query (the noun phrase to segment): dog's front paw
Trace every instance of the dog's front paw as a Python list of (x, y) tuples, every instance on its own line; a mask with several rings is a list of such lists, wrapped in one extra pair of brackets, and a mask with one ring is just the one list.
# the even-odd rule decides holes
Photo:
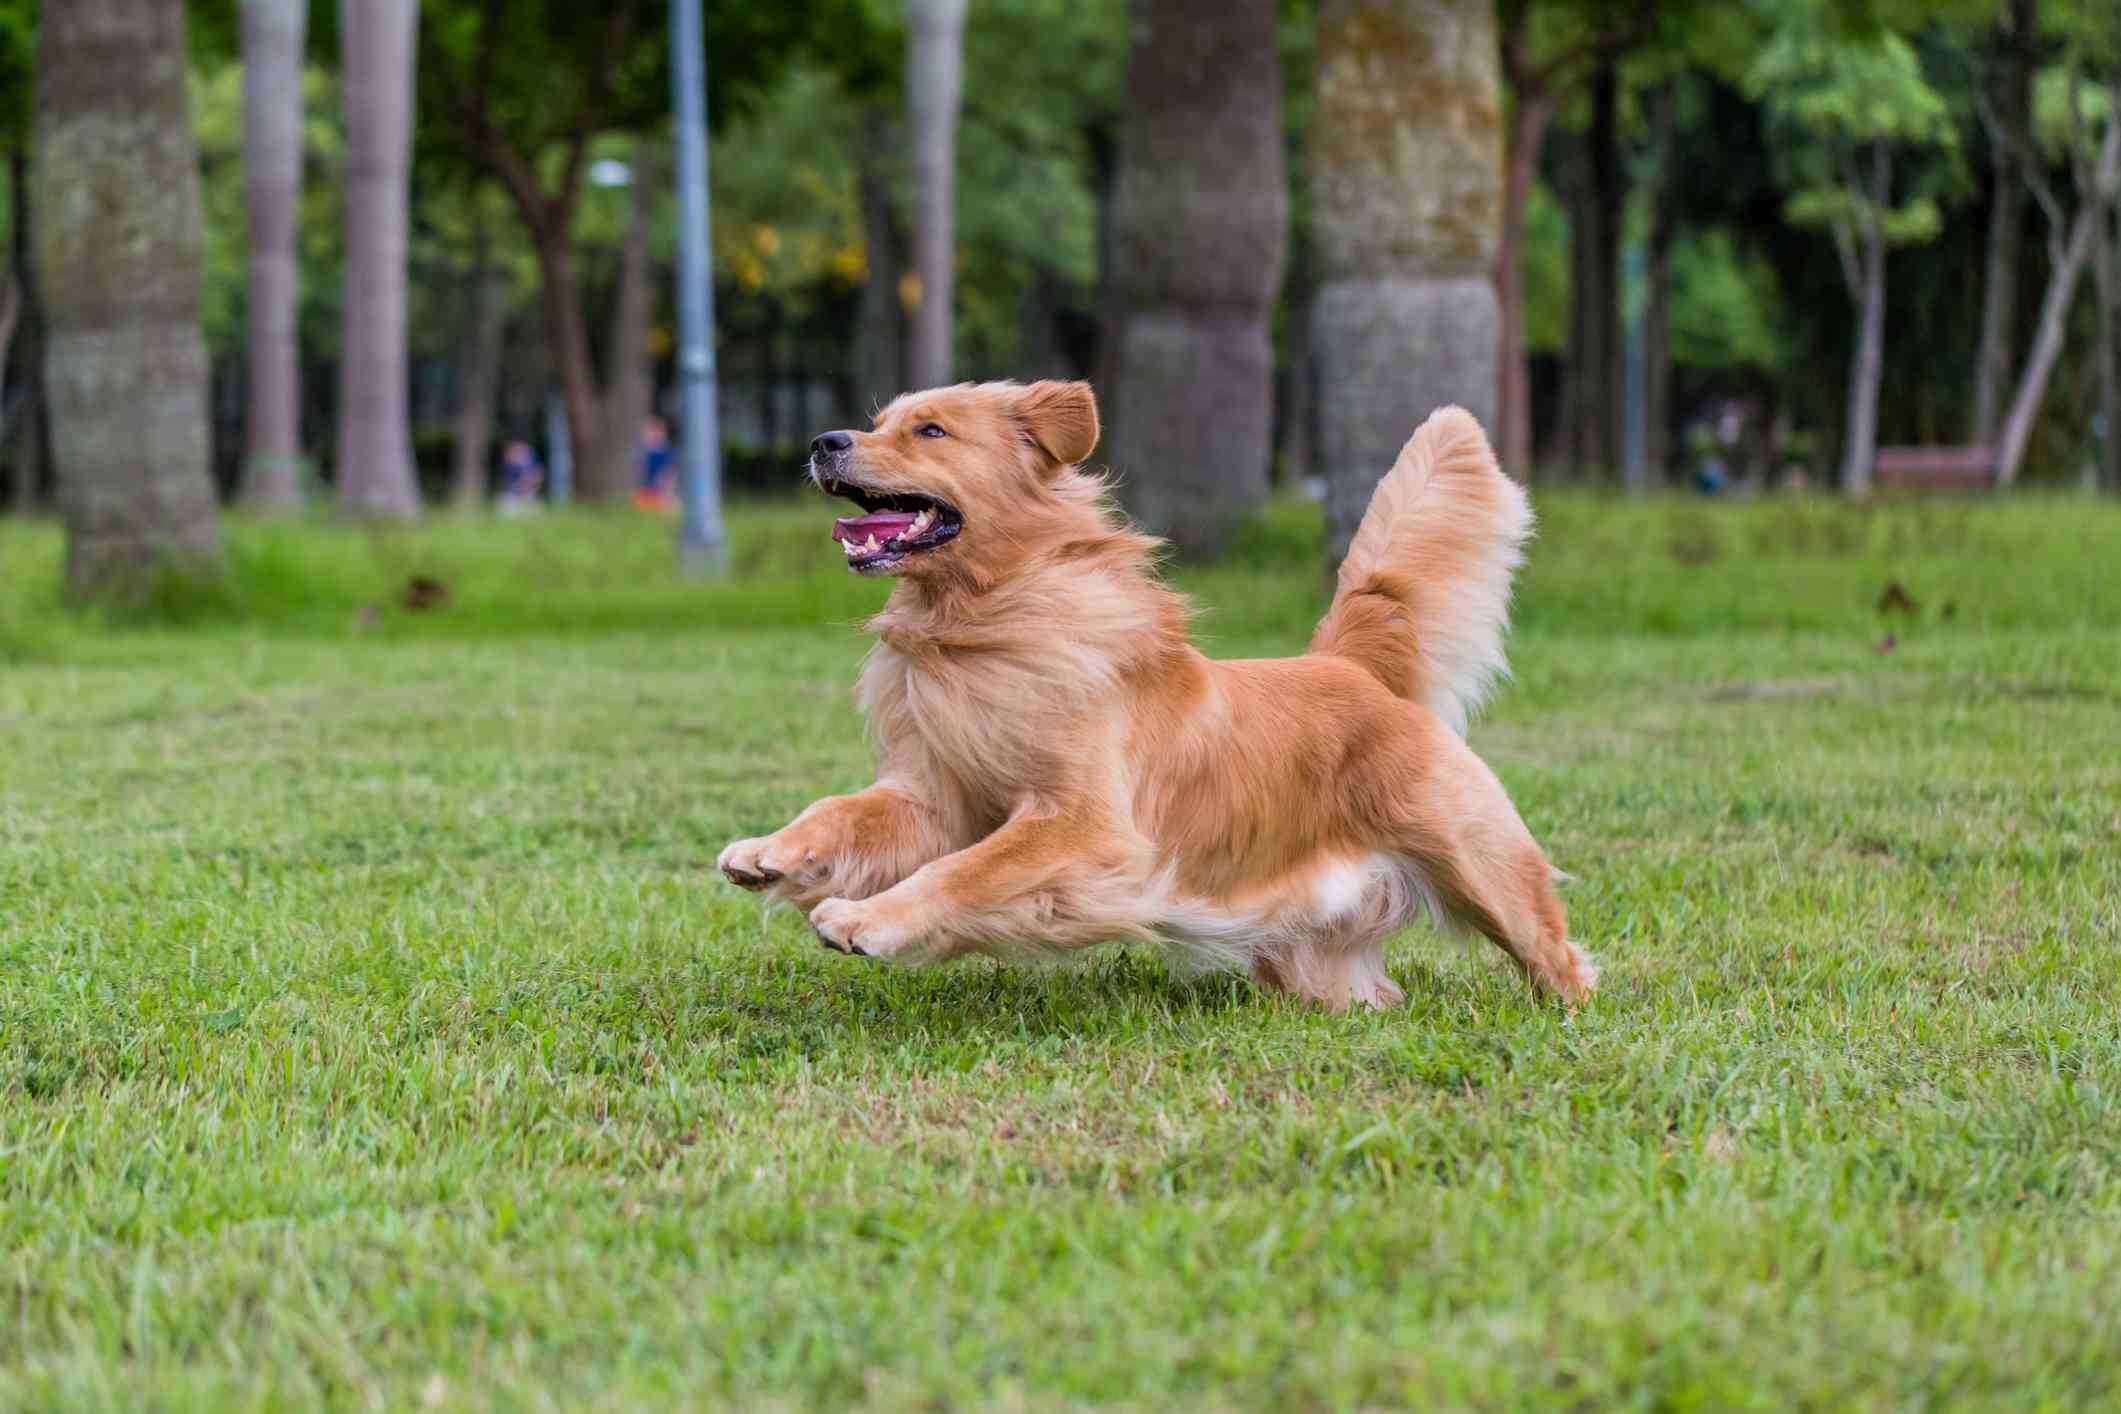
[(809, 914), (810, 924), (824, 946), (843, 953), (880, 958), (889, 957), (899, 952), (911, 938), (911, 931), (897, 924), (874, 902), (830, 898), (818, 903)]
[(755, 838), (733, 842), (723, 849), (717, 859), (717, 866), (729, 881), (748, 890), (762, 890), (781, 880), (784, 871), (766, 863), (765, 856), (772, 843), (771, 838)]
[(771, 890), (776, 896), (795, 899), (815, 898), (825, 882), (829, 866), (820, 857), (819, 850), (787, 830), (770, 837), (734, 842), (723, 850), (716, 864), (731, 882), (750, 890)]

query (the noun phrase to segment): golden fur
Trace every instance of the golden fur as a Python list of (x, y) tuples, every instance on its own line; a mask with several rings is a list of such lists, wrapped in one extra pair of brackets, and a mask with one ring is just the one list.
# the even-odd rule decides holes
[(819, 801), (774, 835), (730, 844), (717, 863), (733, 882), (797, 904), (829, 947), (907, 962), (1070, 949), (1120, 937), (1157, 941), (1333, 1007), (1393, 1005), (1403, 995), (1383, 969), (1384, 939), (1418, 913), (1490, 937), (1537, 983), (1573, 1002), (1596, 986), (1590, 959), (1568, 939), (1550, 867), (1496, 779), (1461, 739), (1467, 715), (1500, 672), (1509, 583), (1531, 523), (1522, 491), (1499, 471), (1477, 422), (1459, 408), (1438, 411), (1417, 431), (1380, 485), (1339, 575), (1338, 593), (1302, 658), (1215, 662), (1189, 645), (1185, 603), (1154, 576), (1157, 543), (1118, 520), (1099, 481), (1078, 468), (1097, 442), (1096, 404), (1086, 383), (964, 385), (902, 396), (812, 473), (879, 492), (932, 496), (963, 513), (957, 538), (903, 558), (858, 687), (877, 757), (876, 785)]

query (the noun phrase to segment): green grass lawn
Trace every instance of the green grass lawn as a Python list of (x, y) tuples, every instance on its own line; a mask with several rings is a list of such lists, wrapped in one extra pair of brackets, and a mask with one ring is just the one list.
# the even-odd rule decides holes
[[(1545, 497), (1506, 690), (1473, 735), (1572, 884), (1573, 930), (1604, 962), (1605, 990), (1576, 1014), (1536, 1002), (1491, 953), (1410, 934), (1392, 952), (1409, 1004), (1391, 1015), (1326, 1016), (1225, 978), (1179, 983), (1146, 951), (1105, 950), (1077, 969), (894, 972), (830, 953), (711, 874), (715, 850), (867, 777), (849, 686), (865, 641), (849, 627), (881, 594), (838, 569), (819, 505), (738, 514), (733, 582), (698, 588), (673, 576), (667, 526), (630, 515), (439, 523), (405, 534), (231, 525), (233, 571), (103, 618), (60, 607), (56, 530), (0, 523), (0, 1408), (814, 1407), (2115, 1408), (2121, 1389), (2121, 507), (2076, 500), (1849, 509), (1815, 501), (1716, 506)], [(1280, 505), (1221, 568), (1185, 573), (1214, 653), (1299, 651), (1323, 583), (1308, 508)], [(448, 584), (439, 609), (412, 614), (394, 596), (414, 572)], [(1888, 621), (1873, 606), (1893, 579), (1921, 608)]]

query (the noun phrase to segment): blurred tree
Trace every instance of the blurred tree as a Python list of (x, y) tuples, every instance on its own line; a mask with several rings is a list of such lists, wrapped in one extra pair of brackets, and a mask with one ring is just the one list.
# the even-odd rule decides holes
[(44, 9), (36, 52), (34, 154), (36, 261), (49, 314), (48, 377), (53, 443), (68, 531), (67, 579), (76, 593), (136, 593), (166, 565), (212, 562), (220, 551), (214, 490), (208, 468), (206, 405), (208, 366), (199, 320), (202, 249), (201, 212), (187, 97), (185, 19), (183, 0), (75, 0)]
[[(576, 220), (593, 145), (600, 134), (653, 132), (670, 121), (666, 9), (652, 0), (613, 0), (596, 7), (565, 0), (430, 0), (423, 13), (421, 64), (438, 113), (458, 148), (502, 186), (520, 216), (537, 258), (548, 343), (566, 407), (574, 463), (589, 477), (581, 489), (592, 496), (613, 488), (609, 478), (589, 469), (631, 459), (635, 428), (617, 428), (607, 446), (609, 386), (600, 389), (576, 252)], [(718, 129), (725, 118), (779, 78), (791, 59), (806, 51), (871, 53), (876, 23), (865, 0), (812, 0), (804, 5), (709, 5), (704, 16), (710, 122)]]
[(1859, 310), (1857, 341), (1851, 364), (1840, 482), (1845, 493), (1867, 494), (1877, 442), (1877, 413), (1884, 358), (1887, 248), (1932, 239), (1942, 219), (1934, 196), (1921, 194), (1893, 202), (1895, 149), (1952, 148), (1957, 140), (1944, 101), (1926, 81), (1916, 54), (1904, 40), (1890, 32), (1854, 39), (1839, 38), (1802, 14), (1767, 45), (1748, 75), (1754, 92), (1764, 97), (1771, 125), (1781, 127), (1794, 190), (1784, 211), (1794, 225), (1824, 227), (1832, 237), (1849, 297)]
[[(2121, 83), (2104, 90), (2087, 84), (2078, 66), (2082, 54), (2036, 81), (2035, 130), (2047, 147), (2066, 156), (2074, 173), (2078, 204), (2072, 215), (2045, 182), (2036, 156), (2019, 161), (2019, 171), (2030, 182), (2049, 223), (2050, 274), (2031, 345), (1997, 435), (1998, 484), (2008, 488), (2018, 476), (2056, 362), (2061, 353), (2077, 282), (2095, 247), (2111, 240), (2112, 208), (2121, 189)], [(2113, 311), (2104, 307), (2095, 337), (2103, 344), (2116, 336), (2105, 320)], [(2106, 364), (2105, 400), (2114, 401), (2114, 367)], [(2112, 273), (2109, 269), (2108, 304), (2112, 298)], [(2113, 359), (2112, 350), (2103, 350), (2102, 359)], [(2112, 260), (2110, 248), (2100, 258)]]
[(420, 507), (410, 439), (405, 316), (408, 186), (412, 128), (417, 0), (363, 0), (342, 15), (340, 36), (346, 121), (345, 203), (346, 237), (340, 412), (335, 470), (339, 506), (358, 517), (415, 519)]
[(650, 363), (649, 334), (656, 291), (648, 250), (654, 194), (665, 185), (656, 143), (643, 138), (634, 143), (629, 164), (627, 219), (621, 246), (619, 272), (608, 341), (606, 410), (612, 424), (596, 466), (584, 470), (583, 485), (595, 484), (593, 499), (614, 499), (630, 493), (636, 479), (640, 433), (653, 404), (653, 370)]
[(1377, 482), (1417, 423), (1438, 405), (1460, 403), (1492, 427), (1499, 388), (1501, 324), (1495, 283), (1503, 187), (1503, 118), (1494, 12), (1491, 0), (1320, 0), (1317, 23), (1316, 100), (1308, 137), (1319, 279), (1312, 322), (1312, 351), (1317, 364), (1319, 457), (1328, 488), (1327, 515), (1331, 555), (1342, 556)]
[(908, 388), (908, 323), (902, 292), (911, 267), (910, 238), (896, 198), (894, 176), (904, 131), (892, 109), (873, 101), (865, 105), (851, 135), (861, 221), (864, 280), (857, 308), (852, 364), (854, 411), (877, 409)]
[(476, 189), (470, 194), (473, 206), (472, 262), (469, 282), (471, 306), (458, 366), (459, 384), (458, 407), (453, 430), (452, 504), (460, 510), (477, 508), (484, 500), (488, 479), (501, 360), (501, 346), (508, 316), (508, 288), (505, 274), (495, 256), (492, 232), (493, 218), (482, 209), (484, 192)]
[(297, 231), (301, 197), (303, 148), (302, 62), (307, 13), (307, 0), (241, 0), (244, 98), (243, 161), (249, 242), (247, 305), (249, 337), (248, 437), (243, 483), (244, 497), (258, 512), (273, 513), (295, 510), (301, 502)]
[(1971, 434), (1975, 444), (1993, 445), (2015, 364), (2018, 282), (2027, 187), (2018, 170), (2020, 154), (2030, 154), (2031, 83), (2039, 39), (2036, 0), (2004, 0), (1990, 47), (1989, 91), (1981, 96), (1981, 116), (1990, 133), (1991, 183), (1980, 341), (1976, 354)]
[(1137, 517), (1188, 555), (1215, 554), (1235, 524), (1264, 500), (1268, 481), (1275, 363), (1267, 328), (1283, 275), (1288, 217), (1281, 120), (1281, 85), (1274, 0), (1134, 0), (1127, 91), (1111, 217), (1113, 326), (1106, 333), (1106, 458), (1122, 473), (1121, 491)]
[(962, 91), (963, 37), (967, 0), (906, 0), (908, 47), (906, 81), (918, 207), (914, 224), (914, 269), (918, 284), (909, 351), (911, 380), (916, 387), (939, 386), (951, 382), (955, 267), (955, 161)]
[[(1590, 203), (1578, 207), (1598, 228), (1572, 231), (1572, 362), (1581, 363), (1597, 349), (1617, 368), (1616, 271), (1619, 187), (1613, 122), (1619, 57), (1653, 35), (1663, 6), (1653, 0), (1498, 0), (1499, 60), (1510, 103), (1504, 146), (1505, 169), (1494, 277), (1500, 313), (1501, 363), (1496, 434), (1503, 467), (1514, 477), (1529, 477), (1532, 465), (1531, 390), (1525, 338), (1523, 238), (1545, 133), (1555, 114), (1595, 79), (1601, 95), (1589, 145), (1597, 168), (1588, 183)], [(1601, 419), (1618, 404), (1617, 386), (1602, 367), (1590, 411)], [(1611, 422), (1600, 420), (1586, 433), (1567, 429), (1572, 445), (1613, 443)], [(1585, 275), (1595, 275), (1602, 259), (1608, 275), (1587, 289)], [(1603, 319), (1596, 330), (1585, 327), (1586, 314)]]
[(0, 396), (0, 446), (11, 436), (15, 441), (9, 493), (0, 499), (0, 510), (28, 511), (37, 501), (43, 460), (42, 325), (31, 259), (29, 160), (32, 60), (35, 41), (35, 0), (0, 0), (0, 147), (8, 167), (8, 201), (11, 217), (10, 245), (4, 268), (0, 268), (0, 313), (12, 312), (0, 350), (0, 395), (4, 395), (10, 357), (20, 372), (20, 395), (11, 402)]

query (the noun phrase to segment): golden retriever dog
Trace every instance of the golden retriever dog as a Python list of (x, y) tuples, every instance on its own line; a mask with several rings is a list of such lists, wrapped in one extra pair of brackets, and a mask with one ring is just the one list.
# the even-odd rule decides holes
[(1595, 988), (1593, 963), (1568, 937), (1552, 869), (1494, 775), (1462, 740), (1468, 714), (1501, 672), (1510, 582), (1532, 523), (1524, 493), (1500, 471), (1476, 419), (1456, 407), (1437, 411), (1413, 436), (1378, 487), (1338, 575), (1338, 590), (1303, 657), (1212, 661), (1189, 644), (1187, 604), (1155, 576), (1159, 542), (1124, 524), (1100, 480), (1079, 467), (1098, 441), (1097, 405), (1085, 382), (970, 384), (901, 396), (867, 430), (827, 432), (814, 440), (809, 473), (821, 489), (861, 508), (831, 530), (852, 571), (896, 578), (857, 687), (878, 762), (874, 786), (817, 801), (773, 835), (730, 843), (717, 865), (732, 883), (796, 904), (827, 947), (867, 957), (925, 963), (968, 953), (1025, 957), (1126, 938), (1158, 942), (1332, 1008), (1392, 1006), (1403, 998), (1383, 964), (1386, 938), (1418, 914), (1489, 937), (1538, 985), (1573, 1003)]

